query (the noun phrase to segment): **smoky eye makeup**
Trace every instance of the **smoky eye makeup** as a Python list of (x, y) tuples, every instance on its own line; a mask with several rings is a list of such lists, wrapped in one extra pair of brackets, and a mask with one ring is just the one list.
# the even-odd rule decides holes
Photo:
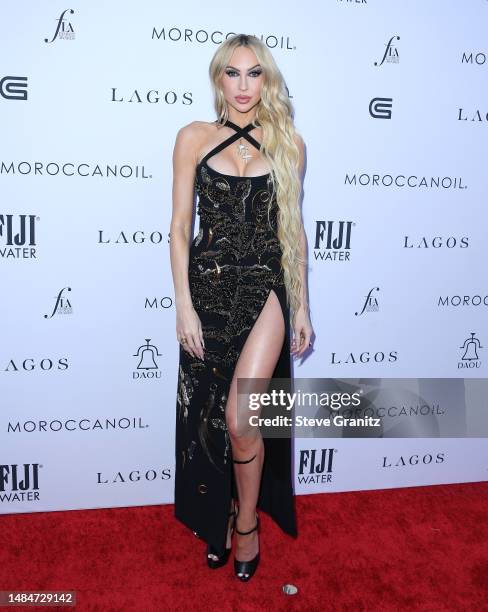
[[(262, 74), (262, 69), (261, 67), (257, 67), (250, 70), (249, 70), (248, 74), (251, 76), (255, 77), (255, 78)], [(239, 75), (239, 71), (233, 68), (227, 68), (225, 71), (226, 74), (231, 77), (237, 76)]]

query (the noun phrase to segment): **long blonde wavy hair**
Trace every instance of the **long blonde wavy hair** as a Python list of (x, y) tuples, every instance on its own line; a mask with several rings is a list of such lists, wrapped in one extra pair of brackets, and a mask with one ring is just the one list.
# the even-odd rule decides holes
[[(269, 50), (262, 41), (252, 35), (238, 34), (228, 38), (219, 46), (210, 64), (209, 73), (214, 89), (214, 101), (219, 123), (223, 125), (228, 120), (228, 108), (220, 84), (220, 80), (228, 64), (235, 49), (240, 46), (247, 46), (254, 52), (263, 70), (263, 85), (253, 125), (259, 124), (262, 128), (261, 152), (270, 165), (273, 190), (278, 204), (278, 236), (282, 250), (281, 264), (287, 291), (287, 302), (295, 314), (300, 306), (302, 285), (299, 265), (306, 265), (306, 260), (301, 257), (300, 248), (300, 236), (302, 224), (300, 207), (301, 183), (298, 169), (299, 159), (299, 150), (294, 138), (296, 132), (293, 122), (293, 108), (289, 98), (284, 79)], [(268, 213), (273, 198), (269, 202)]]

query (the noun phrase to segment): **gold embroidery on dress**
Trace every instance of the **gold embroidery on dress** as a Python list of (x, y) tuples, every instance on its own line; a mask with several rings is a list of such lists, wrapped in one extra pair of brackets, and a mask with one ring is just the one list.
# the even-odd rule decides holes
[[(262, 308), (271, 288), (285, 285), (281, 263), (282, 249), (277, 235), (278, 207), (270, 174), (257, 177), (234, 177), (222, 174), (202, 162), (197, 167), (195, 178), (195, 189), (198, 197), (197, 210), (200, 225), (198, 235), (194, 241), (189, 264), (189, 280), (192, 302), (201, 319), (205, 344), (204, 361), (185, 353), (184, 360), (190, 365), (191, 375), (180, 374), (179, 404), (183, 406), (182, 417), (187, 420), (191, 400), (200, 407), (199, 414), (195, 414), (199, 445), (215, 469), (221, 471), (222, 463), (226, 464), (230, 450), (230, 442), (225, 419), (226, 394), (222, 392), (219, 379), (227, 389), (244, 341)], [(199, 384), (200, 375), (209, 388), (199, 388), (198, 395), (193, 395)], [(225, 447), (224, 456), (219, 455)]]

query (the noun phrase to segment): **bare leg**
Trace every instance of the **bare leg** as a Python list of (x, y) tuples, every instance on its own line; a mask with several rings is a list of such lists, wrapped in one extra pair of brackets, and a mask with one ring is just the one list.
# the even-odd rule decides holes
[[(226, 411), (227, 426), (232, 446), (233, 458), (237, 460), (247, 460), (256, 455), (254, 460), (243, 464), (235, 463), (234, 467), (239, 503), (237, 526), (240, 531), (247, 531), (256, 525), (256, 509), (264, 459), (264, 446), (259, 427), (250, 427), (247, 418), (243, 424), (242, 412), (237, 405), (237, 378), (271, 378), (279, 357), (285, 337), (285, 325), (279, 301), (275, 292), (271, 290), (264, 306), (253, 326), (237, 362), (230, 388)], [(242, 561), (250, 560), (259, 552), (258, 532), (254, 531), (250, 534), (242, 536), (236, 534), (237, 541), (236, 558)]]

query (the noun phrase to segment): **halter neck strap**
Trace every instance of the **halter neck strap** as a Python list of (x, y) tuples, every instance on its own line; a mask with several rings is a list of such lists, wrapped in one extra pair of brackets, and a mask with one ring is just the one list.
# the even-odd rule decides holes
[[(247, 132), (251, 130), (255, 127), (252, 122), (241, 128), (241, 127), (227, 119), (224, 125), (231, 127), (233, 129), (237, 132)], [(260, 122), (256, 121), (256, 126), (260, 127)]]
[(259, 150), (261, 148), (261, 144), (248, 133), (250, 131), (261, 124), (256, 121), (256, 126), (251, 123), (242, 128), (229, 120), (228, 120), (223, 124), (235, 130), (235, 134), (230, 136), (205, 155), (201, 162), (202, 163), (207, 161), (212, 156), (216, 154), (237, 140), (242, 137), (249, 141), (251, 144)]

